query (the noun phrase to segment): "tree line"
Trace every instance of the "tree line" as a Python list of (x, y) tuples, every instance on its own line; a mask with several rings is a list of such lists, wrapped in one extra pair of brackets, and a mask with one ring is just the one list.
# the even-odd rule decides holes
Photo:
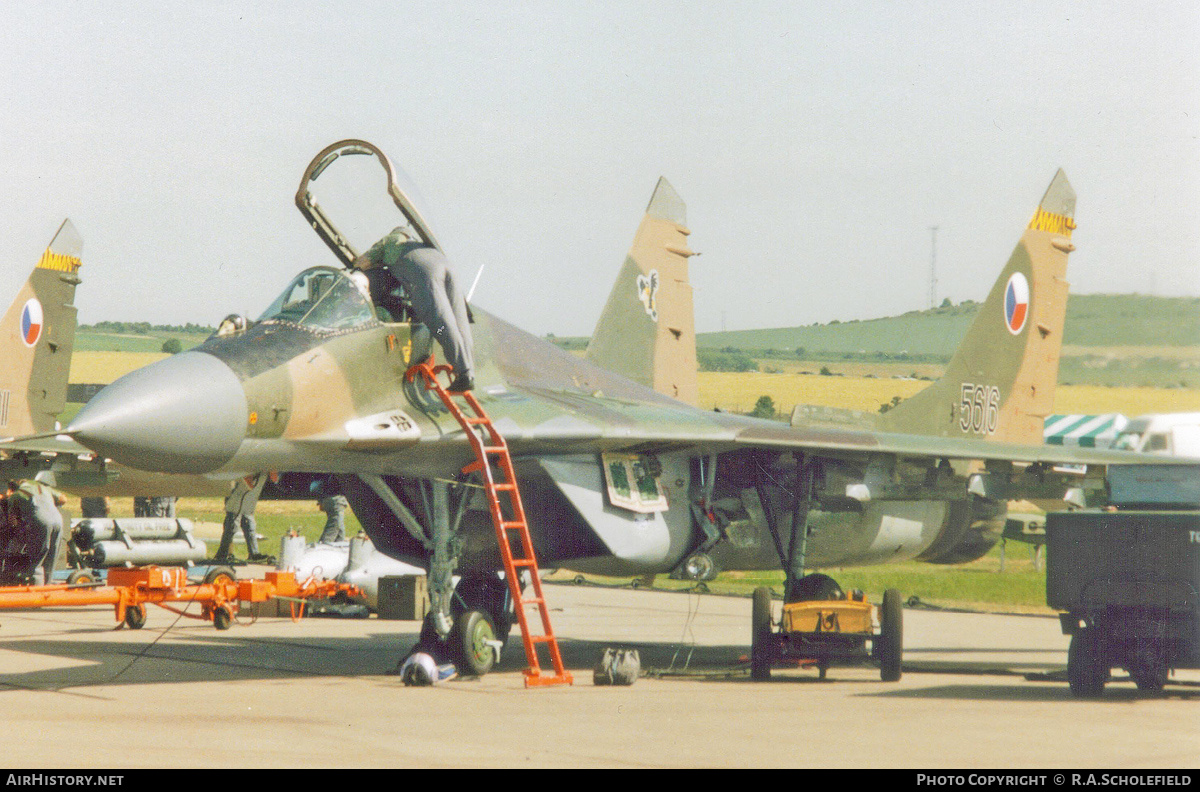
[(80, 329), (102, 332), (121, 333), (147, 335), (152, 332), (199, 333), (210, 334), (215, 331), (215, 327), (195, 324), (190, 322), (184, 325), (163, 325), (144, 322), (101, 321), (91, 325), (80, 325)]

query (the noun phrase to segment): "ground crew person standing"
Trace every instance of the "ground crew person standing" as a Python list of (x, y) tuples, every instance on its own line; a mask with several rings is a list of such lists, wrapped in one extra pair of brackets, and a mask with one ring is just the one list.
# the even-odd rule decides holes
[(396, 300), (394, 286), (378, 275), (383, 270), (407, 289), (409, 306), (413, 319), (426, 325), (441, 346), (447, 362), (454, 370), (454, 378), (449, 389), (455, 392), (473, 389), (473, 347), (468, 310), (464, 296), (457, 287), (446, 257), (438, 250), (414, 239), (403, 227), (397, 227), (355, 260), (354, 266), (367, 273), (374, 302), (391, 311)]
[(13, 514), (24, 535), (24, 552), (27, 562), (25, 573), (34, 585), (41, 585), (48, 582), (53, 571), (54, 561), (63, 526), (63, 517), (58, 508), (66, 502), (64, 497), (46, 485), (35, 480), (13, 481), (8, 484), (8, 510)]
[(329, 543), (345, 541), (344, 511), (348, 506), (348, 500), (342, 494), (336, 494), (331, 496), (320, 498), (318, 502), (319, 508), (327, 514), (327, 519), (323, 530), (318, 542), (323, 543)]
[(25, 567), (23, 553), (23, 533), (18, 523), (15, 505), (10, 505), (10, 496), (14, 490), (8, 489), (0, 493), (0, 551), (0, 585), (17, 585), (20, 581), (17, 576), (23, 572)]
[(240, 527), (243, 532), (247, 547), (248, 559), (252, 561), (263, 559), (258, 550), (256, 527), (254, 513), (257, 503), (267, 479), (267, 474), (259, 474), (258, 476), (238, 479), (225, 502), (225, 517), (222, 537), (215, 560), (222, 563), (232, 560), (230, 549), (235, 532)]

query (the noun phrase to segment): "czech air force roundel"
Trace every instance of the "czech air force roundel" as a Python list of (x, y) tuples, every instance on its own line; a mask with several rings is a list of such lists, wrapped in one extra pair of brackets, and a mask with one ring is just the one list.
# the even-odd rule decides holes
[(1005, 319), (1009, 332), (1015, 335), (1020, 333), (1024, 327), (1029, 313), (1030, 292), (1028, 281), (1022, 273), (1018, 272), (1011, 276), (1006, 287), (1004, 303)]
[(44, 321), (43, 310), (42, 306), (37, 298), (31, 298), (26, 302), (21, 315), (21, 333), (24, 343), (29, 347), (35, 346), (42, 332)]

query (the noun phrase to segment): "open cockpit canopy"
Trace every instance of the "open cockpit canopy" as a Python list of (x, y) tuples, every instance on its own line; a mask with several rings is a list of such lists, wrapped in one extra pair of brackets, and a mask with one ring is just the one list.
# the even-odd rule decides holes
[[(295, 198), (297, 207), (316, 232), (345, 266), (349, 267), (365, 248), (396, 226), (406, 226), (423, 244), (442, 250), (419, 206), (423, 203), (412, 181), (402, 169), (395, 166), (381, 150), (367, 141), (348, 138), (326, 147), (311, 162), (305, 172)], [(326, 196), (341, 204), (341, 212), (334, 211), (347, 225), (340, 229), (317, 201), (314, 192), (317, 180), (336, 162), (340, 163), (332, 172), (339, 172), (348, 168), (349, 183), (334, 176), (325, 177), (335, 192)], [(380, 174), (374, 167), (363, 168), (372, 161), (382, 169), (383, 183), (390, 206), (375, 206), (370, 200), (372, 192), (363, 186), (374, 183), (369, 174)], [(376, 225), (375, 234), (366, 240), (355, 240), (356, 224), (368, 222), (367, 215), (373, 215), (380, 210), (384, 216), (382, 225)], [(368, 195), (339, 195), (346, 191)], [(364, 165), (352, 166), (353, 161), (362, 161)]]

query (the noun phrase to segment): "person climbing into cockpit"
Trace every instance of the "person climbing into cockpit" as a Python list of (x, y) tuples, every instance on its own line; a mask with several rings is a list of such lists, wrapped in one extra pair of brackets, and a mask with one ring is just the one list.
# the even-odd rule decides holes
[(433, 337), (437, 339), (454, 374), (449, 391), (464, 391), (473, 389), (473, 348), (468, 310), (464, 296), (458, 288), (446, 257), (437, 249), (417, 240), (416, 235), (402, 226), (396, 228), (354, 261), (354, 266), (365, 273), (369, 281), (371, 297), (375, 304), (387, 310), (395, 321), (402, 321), (406, 315), (428, 327)]

